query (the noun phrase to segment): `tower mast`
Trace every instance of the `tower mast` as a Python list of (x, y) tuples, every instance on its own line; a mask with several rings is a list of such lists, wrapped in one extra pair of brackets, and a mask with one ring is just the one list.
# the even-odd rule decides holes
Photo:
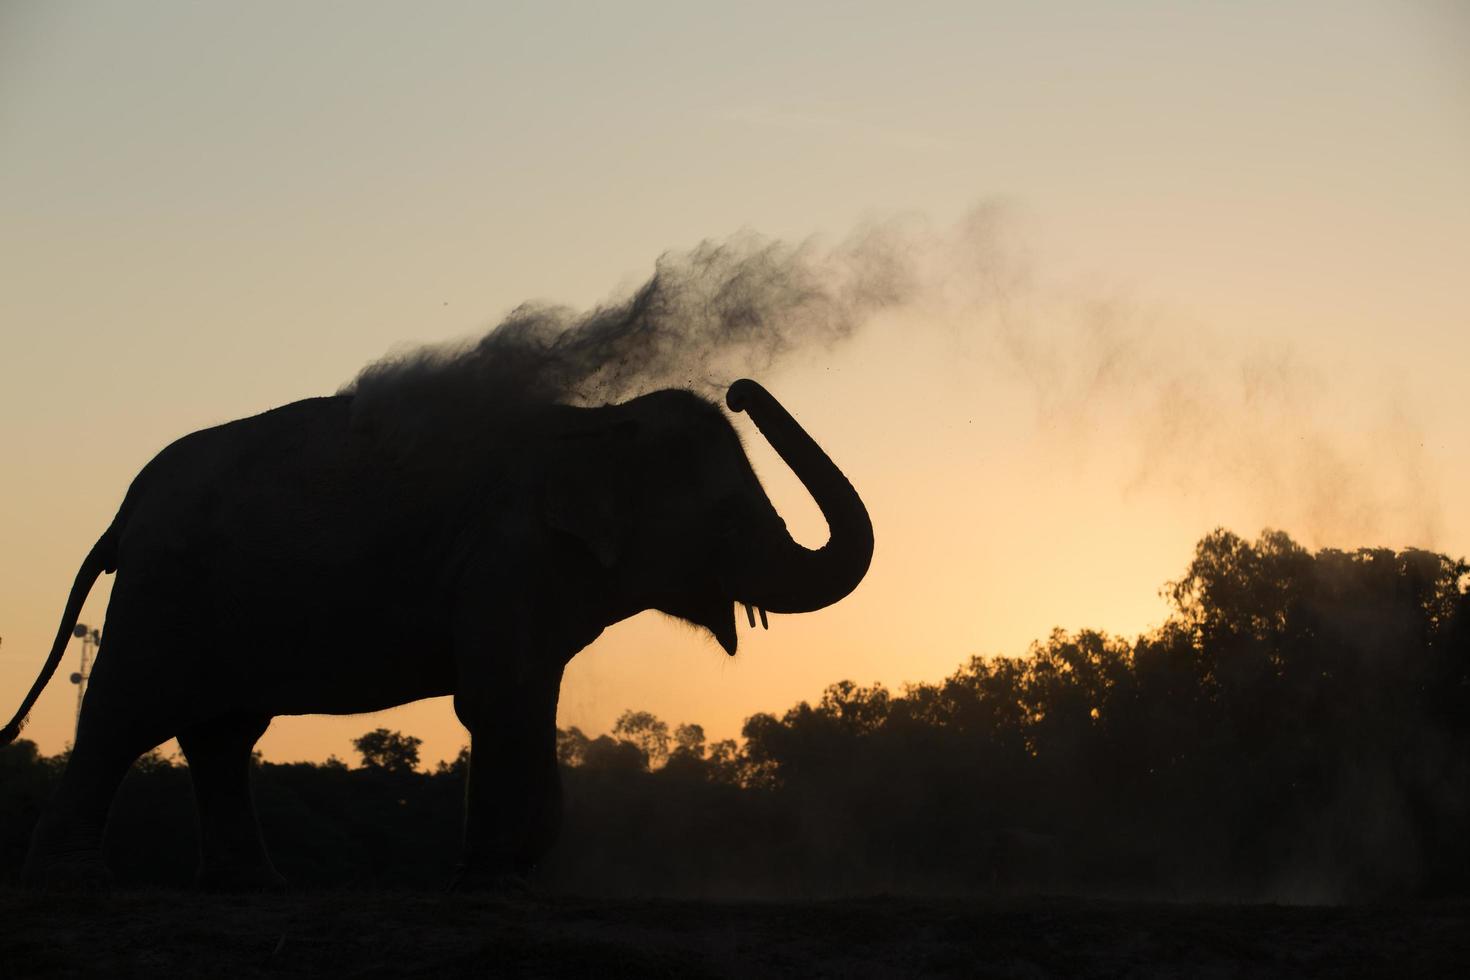
[(69, 679), (78, 689), (75, 727), (74, 732), (73, 747), (76, 743), (76, 736), (79, 731), (81, 712), (87, 681), (90, 675), (90, 666), (93, 655), (100, 644), (100, 631), (79, 623), (74, 627), (73, 636), (82, 639), (81, 661), (79, 670), (71, 674)]

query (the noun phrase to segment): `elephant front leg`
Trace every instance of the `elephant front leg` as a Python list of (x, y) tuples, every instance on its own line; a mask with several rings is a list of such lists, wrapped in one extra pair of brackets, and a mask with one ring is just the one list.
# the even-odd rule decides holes
[(471, 678), (455, 696), (455, 711), (472, 736), (467, 790), (463, 859), (453, 885), (456, 889), (491, 888), (523, 888), (526, 874), (553, 844), (561, 826), (561, 786), (555, 751), (556, 711), (563, 664), (560, 658), (537, 658), (523, 655), (495, 670), (470, 670)]
[(271, 721), (268, 715), (245, 715), (223, 716), (181, 731), (177, 737), (188, 763), (200, 819), (201, 845), (197, 881), (204, 888), (224, 890), (265, 890), (281, 888), (286, 882), (271, 863), (260, 831), (250, 787), (251, 752)]

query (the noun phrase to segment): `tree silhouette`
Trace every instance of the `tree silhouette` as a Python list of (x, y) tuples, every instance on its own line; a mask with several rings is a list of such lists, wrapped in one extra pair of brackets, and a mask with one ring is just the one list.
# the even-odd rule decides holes
[(423, 741), (419, 738), (383, 728), (378, 728), (352, 740), (353, 747), (361, 754), (364, 768), (395, 774), (415, 773), (419, 764), (419, 748)]
[(649, 764), (647, 755), (641, 747), (633, 742), (621, 739), (614, 739), (604, 735), (590, 741), (583, 752), (583, 766), (589, 769), (610, 772), (642, 772), (648, 770)]
[(437, 763), (434, 770), (435, 775), (448, 776), (462, 778), (468, 773), (470, 754), (468, 746), (462, 746), (454, 759)]
[(697, 724), (679, 724), (674, 731), (675, 752), (696, 758), (703, 759), (705, 752), (706, 736), (703, 727)]
[[(840, 680), (811, 702), (746, 719), (743, 739), (711, 742), (698, 724), (669, 725), (647, 712), (625, 711), (609, 736), (559, 730), (556, 751), (565, 778), (567, 827), (543, 874), (551, 885), (577, 893), (710, 894), (715, 882), (742, 895), (1039, 890), (1330, 901), (1470, 893), (1470, 575), (1466, 563), (1417, 549), (1306, 550), (1283, 533), (1268, 531), (1252, 542), (1221, 529), (1201, 539), (1186, 571), (1166, 592), (1174, 607), (1166, 623), (1131, 642), (1095, 631), (1053, 632), (1018, 657), (973, 657), (942, 681), (889, 688)], [(408, 881), (432, 886), (434, 869), (452, 863), (467, 756), (418, 772), (419, 739), (380, 728), (353, 741), (364, 767), (259, 764), (254, 777), (264, 830), (280, 848), (283, 873), (302, 882)], [(176, 845), (194, 824), (184, 768), (152, 755), (125, 781), (114, 815), (113, 838), (134, 842), (121, 871), (143, 881), (189, 880), (193, 856)], [(59, 774), (63, 757), (44, 758), (22, 739), (0, 750), (0, 872), (19, 867), (36, 814)]]
[(668, 759), (670, 740), (668, 725), (647, 711), (637, 711), (627, 710), (617, 720), (612, 731), (613, 735), (638, 746), (646, 758), (648, 766), (655, 769)]
[(566, 730), (557, 729), (556, 740), (556, 751), (558, 762), (565, 766), (578, 766), (584, 763), (587, 749), (590, 743), (588, 738), (576, 725)]

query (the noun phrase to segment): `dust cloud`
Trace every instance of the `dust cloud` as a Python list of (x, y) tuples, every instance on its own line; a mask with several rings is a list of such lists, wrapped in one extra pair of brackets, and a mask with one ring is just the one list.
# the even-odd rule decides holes
[(1388, 383), (1368, 389), (1333, 375), (1334, 366), (1283, 341), (1151, 306), (1130, 295), (1046, 276), (1028, 246), (1023, 221), (1010, 206), (988, 202), (945, 229), (914, 215), (866, 222), (833, 245), (816, 238), (794, 244), (748, 232), (663, 254), (642, 286), (585, 312), (546, 303), (523, 303), (480, 338), (394, 353), (364, 368), (341, 392), (354, 394), (354, 417), (390, 437), (411, 442), (483, 423), (486, 418), (538, 403), (598, 405), (665, 387), (687, 388), (717, 401), (725, 386), (740, 375), (761, 377), (841, 346), (866, 329), (947, 333), (958, 339), (976, 386), (1008, 380), (1029, 398), (1039, 436), (1073, 456), (1105, 451), (1123, 464), (1125, 490), (1189, 496), (1220, 494), (1245, 502), (1255, 524), (1287, 527), (1311, 545), (1374, 543), (1437, 545), (1444, 525), (1436, 469), (1411, 399)]
[(411, 433), (463, 424), (521, 406), (554, 403), (594, 405), (618, 401), (663, 387), (682, 387), (716, 398), (738, 376), (763, 373), (800, 352), (829, 348), (852, 336), (875, 312), (909, 302), (918, 283), (912, 251), (897, 227), (874, 225), (858, 230), (833, 247), (814, 240), (794, 245), (748, 233), (660, 256), (651, 277), (633, 293), (581, 313), (556, 305), (524, 303), (477, 341), (421, 348), (368, 365), (342, 392), (355, 394), (355, 412), (390, 432)]

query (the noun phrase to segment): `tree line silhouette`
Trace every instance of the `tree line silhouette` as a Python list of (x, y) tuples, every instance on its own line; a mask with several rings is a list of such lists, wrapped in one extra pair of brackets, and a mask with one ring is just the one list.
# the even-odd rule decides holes
[[(1418, 549), (1305, 550), (1284, 533), (1268, 531), (1252, 542), (1220, 529), (1201, 540), (1184, 575), (1164, 589), (1173, 609), (1163, 626), (1131, 642), (1094, 631), (1054, 632), (1022, 657), (975, 656), (942, 682), (905, 685), (900, 691), (843, 681), (779, 716), (759, 713), (745, 721), (741, 740), (708, 741), (699, 724), (670, 725), (646, 712), (625, 712), (608, 735), (559, 730), (557, 748), (567, 790), (562, 840), (538, 873), (540, 887), (589, 894), (658, 894), (713, 897), (1022, 891), (1286, 901), (1369, 900), (1464, 893), (1470, 885), (1470, 564)], [(262, 824), (280, 869), (296, 884), (442, 886), (456, 858), (467, 752), (426, 772), (419, 765), (419, 739), (380, 728), (353, 741), (362, 765), (257, 762), (254, 783)], [(195, 832), (187, 769), (153, 753), (138, 762), (116, 801), (106, 846), (120, 880), (186, 884), (193, 873)], [(23, 739), (0, 752), (0, 869), (13, 878), (37, 813), (63, 763)]]

